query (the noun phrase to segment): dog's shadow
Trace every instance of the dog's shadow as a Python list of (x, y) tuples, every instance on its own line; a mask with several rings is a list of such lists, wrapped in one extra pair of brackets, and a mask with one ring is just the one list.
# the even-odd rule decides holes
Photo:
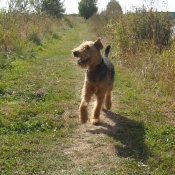
[(148, 149), (145, 143), (145, 127), (143, 122), (140, 122), (129, 119), (128, 118), (112, 112), (105, 110), (102, 111), (105, 113), (105, 117), (106, 117), (113, 122), (113, 123), (112, 127), (110, 124), (106, 123), (101, 123), (102, 128), (94, 130), (87, 130), (93, 134), (98, 134), (102, 133), (107, 135), (113, 138), (116, 143), (115, 142), (115, 147), (117, 155), (120, 157), (128, 158), (132, 158), (136, 160), (141, 162), (145, 162), (147, 160), (149, 153)]

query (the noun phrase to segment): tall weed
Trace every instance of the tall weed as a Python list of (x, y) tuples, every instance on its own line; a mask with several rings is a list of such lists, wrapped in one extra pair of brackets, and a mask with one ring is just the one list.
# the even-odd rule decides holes
[(168, 12), (158, 12), (152, 8), (148, 9), (144, 7), (135, 10), (135, 12), (128, 12), (120, 16), (114, 21), (113, 17), (105, 16), (104, 12), (100, 14), (96, 14), (88, 21), (97, 33), (106, 37), (113, 46), (114, 54), (117, 59), (125, 66), (139, 71), (143, 74), (144, 78), (148, 78), (155, 81), (164, 88), (167, 93), (175, 94), (174, 90), (175, 86), (175, 62), (173, 58), (175, 51), (175, 45), (173, 37), (173, 32), (172, 28), (175, 24), (175, 21)]
[(1, 62), (0, 63), (0, 67), (3, 68), (7, 67), (11, 61), (22, 56), (23, 58), (32, 56), (32, 49), (38, 45), (43, 45), (43, 44), (56, 36), (62, 27), (67, 26), (69, 27), (70, 23), (71, 20), (65, 20), (54, 18), (44, 14), (31, 13), (27, 12), (13, 11), (1, 11), (0, 14), (0, 58)]

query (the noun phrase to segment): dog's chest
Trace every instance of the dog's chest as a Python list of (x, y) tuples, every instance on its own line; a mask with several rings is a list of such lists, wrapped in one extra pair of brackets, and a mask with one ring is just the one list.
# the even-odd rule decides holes
[(90, 71), (88, 70), (87, 69), (86, 76), (87, 81), (96, 83), (97, 81), (97, 83), (100, 82), (104, 81), (106, 77), (107, 73), (107, 67), (106, 69), (105, 65), (99, 65), (95, 67), (96, 68)]

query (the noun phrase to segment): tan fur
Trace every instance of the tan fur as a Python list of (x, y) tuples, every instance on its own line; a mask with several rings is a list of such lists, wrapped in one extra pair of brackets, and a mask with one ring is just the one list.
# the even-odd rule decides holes
[(95, 66), (102, 62), (102, 56), (100, 52), (101, 49), (103, 49), (103, 46), (99, 37), (95, 42), (89, 41), (84, 42), (78, 47), (72, 50), (74, 56), (80, 58), (79, 62), (79, 67), (88, 69), (85, 75), (85, 77), (84, 86), (83, 86), (81, 103), (79, 108), (80, 114), (80, 119), (82, 123), (86, 123), (88, 119), (88, 106), (92, 96), (93, 95), (95, 94), (96, 98), (96, 104), (93, 111), (92, 118), (92, 124), (99, 124), (100, 122), (100, 113), (104, 104), (106, 109), (108, 110), (110, 109), (112, 105), (111, 98), (111, 92), (113, 88), (113, 83), (111, 80), (110, 76), (108, 74), (104, 81), (100, 81), (93, 82), (95, 81), (90, 81), (88, 78), (87, 72), (93, 70)]

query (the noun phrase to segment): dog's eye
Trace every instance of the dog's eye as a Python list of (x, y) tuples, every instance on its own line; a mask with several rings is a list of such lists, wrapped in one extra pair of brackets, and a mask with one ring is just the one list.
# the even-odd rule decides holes
[(91, 48), (87, 45), (86, 48), (88, 50)]

